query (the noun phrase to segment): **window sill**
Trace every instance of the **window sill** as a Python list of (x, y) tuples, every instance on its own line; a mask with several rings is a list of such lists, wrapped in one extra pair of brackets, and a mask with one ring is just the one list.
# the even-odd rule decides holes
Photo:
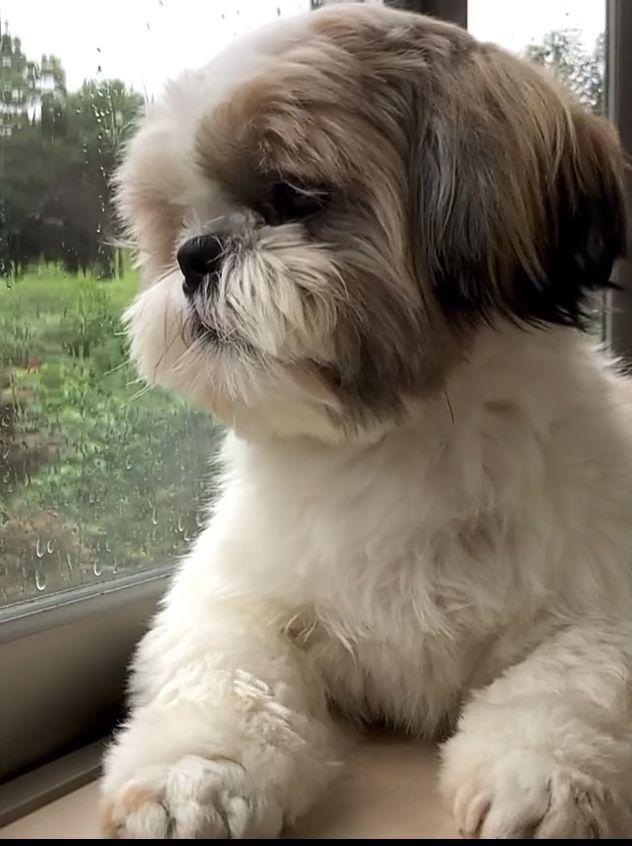
[[(300, 838), (347, 838), (388, 839), (393, 838), (456, 839), (457, 835), (449, 813), (437, 796), (437, 763), (434, 751), (418, 742), (379, 737), (372, 737), (364, 740), (354, 751), (345, 775), (330, 796), (299, 823), (289, 836)], [(92, 782), (9, 825), (0, 831), (0, 839), (61, 838), (98, 838), (97, 815), (98, 788), (96, 782)]]
[[(170, 567), (129, 578), (121, 579), (58, 595), (37, 604), (11, 607), (0, 613), (0, 678), (12, 680), (0, 700), (0, 783), (14, 778), (108, 733), (120, 712), (127, 668), (131, 652), (143, 633), (160, 597), (165, 590)], [(0, 824), (3, 809), (0, 804)]]

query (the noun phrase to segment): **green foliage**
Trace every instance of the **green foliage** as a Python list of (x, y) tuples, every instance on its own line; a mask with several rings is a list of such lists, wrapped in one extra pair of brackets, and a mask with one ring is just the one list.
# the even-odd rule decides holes
[(208, 417), (159, 392), (140, 389), (127, 362), (119, 321), (122, 308), (130, 299), (137, 283), (131, 271), (115, 281), (75, 278), (59, 270), (43, 268), (0, 290), (0, 572), (0, 601), (13, 601), (44, 589), (68, 588), (99, 577), (167, 563), (184, 550), (200, 523), (211, 473), (207, 463), (218, 432)]
[[(16, 112), (11, 123), (4, 122), (5, 133), (0, 139), (0, 275), (18, 276), (29, 267), (42, 261), (60, 263), (71, 272), (93, 272), (99, 277), (111, 277), (115, 271), (116, 252), (112, 244), (115, 234), (110, 185), (119, 149), (143, 104), (143, 99), (118, 80), (86, 81), (78, 92), (67, 94), (60, 84), (53, 92), (43, 92), (36, 97), (31, 82), (28, 87), (29, 100), (40, 104), (41, 118), (36, 121), (25, 120), (25, 112)], [(63, 71), (56, 59), (42, 61), (62, 78)], [(40, 70), (32, 61), (26, 65), (36, 77)]]
[(207, 464), (217, 432), (210, 420), (172, 397), (139, 389), (128, 361), (119, 317), (136, 289), (135, 275), (126, 268), (126, 253), (111, 245), (116, 236), (110, 184), (120, 148), (143, 104), (142, 98), (118, 80), (86, 81), (78, 92), (66, 92), (63, 67), (57, 58), (43, 56), (40, 64), (26, 59), (18, 39), (4, 34), (0, 40), (0, 83), (12, 92), (0, 124), (0, 604), (112, 575), (166, 563), (185, 548), (199, 525), (210, 473)]

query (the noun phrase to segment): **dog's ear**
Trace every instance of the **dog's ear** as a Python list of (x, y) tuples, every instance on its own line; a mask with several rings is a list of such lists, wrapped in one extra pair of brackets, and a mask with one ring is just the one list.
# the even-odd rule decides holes
[(626, 253), (628, 236), (625, 195), (625, 165), (623, 153), (614, 129), (606, 120), (574, 107), (571, 112), (571, 126), (562, 148), (551, 195), (545, 198), (545, 230), (542, 234), (542, 241), (545, 246), (542, 258), (546, 287), (542, 293), (549, 296), (549, 306), (554, 317), (558, 311), (562, 318), (581, 319), (581, 306), (586, 293), (610, 287), (614, 262)]
[(519, 322), (581, 325), (589, 293), (609, 286), (614, 261), (626, 251), (626, 218), (624, 198), (624, 159), (614, 130), (605, 120), (584, 112), (541, 72), (495, 48), (483, 45), (446, 78), (439, 73), (430, 86), (426, 82), (416, 105), (418, 118), (411, 156), (411, 238), (415, 243), (417, 274), (431, 283), (442, 308), (451, 317), (470, 322), (481, 318), (490, 321), (499, 313)]

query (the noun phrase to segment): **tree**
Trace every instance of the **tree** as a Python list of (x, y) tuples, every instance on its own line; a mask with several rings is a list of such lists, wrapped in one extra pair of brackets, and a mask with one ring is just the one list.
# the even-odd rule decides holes
[[(0, 45), (12, 63), (4, 62), (15, 78), (14, 85), (25, 79), (23, 92), (15, 100), (19, 106), (3, 113), (2, 136), (0, 140), (0, 274), (8, 276), (20, 275), (29, 265), (41, 261), (62, 263), (69, 272), (92, 271), (101, 277), (112, 276), (115, 265), (115, 249), (111, 244), (114, 228), (110, 183), (118, 150), (143, 102), (141, 97), (118, 80), (85, 82), (79, 91), (69, 94), (65, 92), (63, 67), (56, 58), (43, 56), (41, 66), (27, 61), (19, 49), (19, 40), (4, 34)], [(27, 80), (48, 80), (39, 90)]]
[(605, 109), (604, 65), (605, 45), (604, 33), (600, 35), (593, 51), (587, 51), (583, 45), (578, 30), (564, 30), (548, 32), (540, 45), (532, 45), (527, 48), (527, 56), (533, 61), (551, 70), (564, 85), (576, 96), (578, 100), (595, 113), (602, 113)]

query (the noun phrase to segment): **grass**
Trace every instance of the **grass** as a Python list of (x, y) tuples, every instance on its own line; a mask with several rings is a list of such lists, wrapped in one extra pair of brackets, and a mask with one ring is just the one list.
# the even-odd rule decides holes
[(119, 318), (136, 291), (135, 273), (128, 269), (122, 278), (99, 281), (92, 277), (73, 277), (55, 267), (41, 267), (10, 285), (0, 285), (0, 605), (116, 575), (161, 564), (183, 552), (200, 525), (210, 474), (207, 461), (218, 433), (211, 420), (166, 393), (142, 392), (126, 359), (126, 345)]

